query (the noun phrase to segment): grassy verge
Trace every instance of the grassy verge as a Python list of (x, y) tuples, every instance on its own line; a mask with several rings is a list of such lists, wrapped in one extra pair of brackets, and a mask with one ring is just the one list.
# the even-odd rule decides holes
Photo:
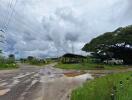
[(30, 61), (30, 62), (29, 61), (25, 62), (25, 63), (32, 65), (39, 66), (41, 66), (39, 67), (44, 66), (55, 62), (51, 61), (42, 62)]
[(28, 64), (37, 66), (41, 66), (39, 67), (44, 66), (49, 64), (51, 63), (28, 63)]
[(0, 64), (0, 70), (7, 70), (5, 69), (9, 70), (7, 69), (13, 69), (18, 68), (18, 65), (14, 63), (12, 64)]
[(82, 63), (78, 64), (66, 64), (58, 63), (60, 64), (56, 65), (57, 68), (66, 69), (70, 69), (83, 70), (90, 70), (103, 69), (101, 70), (106, 69), (106, 70), (119, 69), (125, 69), (130, 67), (131, 66), (126, 66), (128, 67), (121, 65), (112, 65), (100, 64), (88, 63), (84, 63), (80, 64)]
[(122, 73), (110, 75), (100, 78), (86, 82), (83, 86), (73, 91), (71, 96), (71, 100), (132, 100), (132, 72), (128, 72), (126, 73)]

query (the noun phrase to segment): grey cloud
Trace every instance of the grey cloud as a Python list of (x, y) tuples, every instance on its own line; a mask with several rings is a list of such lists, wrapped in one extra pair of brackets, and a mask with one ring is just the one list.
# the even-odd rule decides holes
[[(82, 31), (78, 29), (81, 29), (77, 26), (80, 26), (79, 22), (77, 25), (78, 20), (74, 17), (72, 10), (70, 8), (58, 9), (58, 7), (55, 11), (55, 13), (46, 18), (45, 16), (43, 19), (43, 25), (45, 30), (46, 28), (47, 32), (46, 39), (50, 40), (48, 41), (53, 41), (57, 49), (58, 49), (62, 50), (66, 52), (69, 51), (68, 49), (72, 48), (70, 47), (69, 47), (68, 43), (69, 39), (70, 41), (74, 41), (74, 42), (78, 40), (79, 36), (79, 35), (81, 32)], [(70, 11), (67, 11), (68, 10)], [(66, 49), (67, 48), (67, 51)]]
[(131, 24), (132, 22), (132, 9), (131, 11), (132, 7), (132, 1), (130, 0), (126, 0), (126, 5), (125, 12), (123, 14), (123, 19), (124, 19), (129, 23)]
[(77, 16), (73, 9), (68, 7), (63, 7), (65, 8), (57, 8), (55, 14), (61, 18), (66, 21), (69, 21), (70, 23), (77, 24), (75, 25), (81, 24), (81, 20), (80, 19), (82, 18), (77, 18)]
[[(72, 50), (72, 44), (74, 44), (75, 52), (76, 53), (82, 53), (80, 49), (82, 48), (85, 43), (89, 41), (93, 38), (107, 31), (111, 31), (121, 26), (125, 26), (131, 24), (132, 22), (131, 15), (132, 17), (132, 9), (131, 11), (132, 5), (131, 0), (82, 0), (84, 1), (78, 0), (59, 0), (55, 1), (51, 0), (40, 0), (36, 2), (36, 0), (18, 0), (18, 4), (16, 6), (14, 14), (13, 14), (11, 22), (5, 36), (7, 40), (6, 45), (3, 50), (7, 53), (14, 53), (18, 55), (19, 57), (31, 55), (38, 56), (42, 57), (55, 56), (61, 55), (67, 52), (71, 52)], [(4, 27), (3, 26), (3, 19), (9, 17), (8, 14), (8, 10), (11, 11), (11, 9), (8, 9), (7, 6), (9, 2), (9, 0), (1, 0), (0, 7), (0, 28)], [(104, 2), (106, 3), (101, 3)]]
[(23, 33), (25, 33), (23, 37), (24, 41), (32, 41), (36, 39), (35, 36), (34, 37), (31, 33), (25, 32)]
[(78, 40), (79, 38), (79, 34), (73, 33), (67, 33), (65, 36), (66, 40), (74, 41), (74, 42)]

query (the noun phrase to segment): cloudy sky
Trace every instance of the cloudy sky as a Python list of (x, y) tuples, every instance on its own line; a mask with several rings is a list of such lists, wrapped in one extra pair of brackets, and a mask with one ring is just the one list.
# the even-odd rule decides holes
[(74, 53), (82, 54), (85, 53), (80, 50), (84, 45), (84, 44), (88, 42), (93, 38), (103, 33), (108, 31), (112, 31), (119, 27), (128, 25), (132, 24), (132, 0), (0, 0), (0, 29), (3, 29), (5, 32), (5, 34), (1, 32), (0, 34), (4, 34), (5, 38), (0, 40), (5, 40), (5, 43), (0, 45), (6, 55), (12, 53), (17, 55), (17, 57), (25, 57), (29, 55), (40, 57), (55, 57), (61, 55), (65, 53), (74, 51)]

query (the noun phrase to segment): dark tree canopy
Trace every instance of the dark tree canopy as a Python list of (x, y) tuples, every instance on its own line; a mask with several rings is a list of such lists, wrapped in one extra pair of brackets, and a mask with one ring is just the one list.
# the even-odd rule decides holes
[(27, 59), (28, 60), (30, 61), (34, 59), (34, 57), (32, 56), (28, 56)]
[(119, 59), (123, 59), (125, 64), (132, 64), (132, 25), (130, 26), (129, 26), (122, 28), (122, 27), (112, 32), (108, 32), (103, 34), (103, 35), (98, 36), (98, 37), (93, 39), (91, 42), (86, 44), (82, 49), (83, 51), (90, 52), (94, 52), (91, 54), (97, 55), (94, 57), (97, 57), (101, 59), (101, 61), (105, 60), (106, 59), (114, 58)]
[(103, 50), (105, 46), (106, 49), (107, 46), (119, 44), (125, 43), (126, 45), (129, 44), (127, 45), (132, 45), (132, 25), (130, 26), (129, 26), (122, 28), (123, 27), (116, 29), (118, 30), (116, 30), (112, 32), (108, 32), (103, 34), (104, 35), (98, 36), (99, 37), (93, 39), (90, 43), (87, 43), (82, 49), (83, 51), (90, 52), (97, 51), (97, 49), (101, 49), (103, 46)]
[(11, 54), (7, 57), (9, 57), (9, 59), (15, 59), (15, 55), (13, 54)]
[(74, 58), (87, 58), (85, 56), (74, 54), (69, 53), (65, 54), (61, 57), (65, 57)]

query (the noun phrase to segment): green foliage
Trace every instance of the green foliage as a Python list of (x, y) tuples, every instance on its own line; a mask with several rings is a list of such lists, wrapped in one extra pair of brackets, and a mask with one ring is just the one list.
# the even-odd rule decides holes
[(31, 61), (35, 58), (32, 56), (28, 56), (27, 59), (29, 61)]
[(130, 26), (128, 26), (123, 28), (119, 28), (113, 32), (109, 32), (105, 33), (102, 35), (98, 36), (98, 37), (93, 39), (91, 42), (86, 44), (82, 49), (84, 51), (90, 52), (94, 52), (98, 50), (96, 49), (104, 49), (102, 50), (107, 49), (107, 46), (114, 45), (118, 43), (121, 44), (119, 43), (124, 43), (132, 45), (132, 25)]
[(90, 54), (92, 54), (94, 58), (99, 59), (100, 59), (101, 62), (105, 61), (103, 60), (108, 60), (113, 58), (123, 60), (123, 63), (126, 64), (132, 64), (132, 48), (129, 48), (127, 47), (128, 45), (132, 47), (132, 25), (130, 26), (128, 26), (123, 28), (119, 28), (116, 30), (112, 32), (108, 32), (103, 34), (103, 35), (98, 36), (98, 37), (93, 39), (91, 42), (86, 44), (82, 49), (84, 51), (89, 52), (93, 52)]
[(25, 58), (20, 58), (20, 62), (22, 63), (26, 63), (27, 59)]
[(110, 75), (100, 78), (86, 82), (83, 86), (73, 91), (71, 96), (71, 100), (132, 100), (132, 72), (126, 72), (128, 73), (123, 73)]
[(41, 59), (31, 56), (26, 57), (28, 58), (20, 58), (21, 63), (26, 63), (32, 65), (36, 65), (40, 66), (48, 64), (52, 62), (51, 59)]
[(33, 59), (29, 61), (28, 60), (29, 64), (36, 65), (43, 65), (47, 63), (46, 60), (38, 59), (35, 58)]
[(6, 69), (17, 68), (17, 64), (15, 63), (15, 59), (9, 58), (11, 57), (7, 58), (6, 58), (2, 56), (0, 56), (0, 69)]
[(27, 59), (20, 59), (22, 63), (28, 63), (32, 65), (44, 65), (48, 63), (46, 60), (42, 59), (38, 59), (32, 56), (28, 56)]
[(15, 55), (14, 54), (10, 54), (8, 57), (8, 58), (13, 64), (15, 61)]
[(60, 63), (57, 65), (55, 67), (63, 69), (70, 69), (83, 70), (95, 70), (102, 69), (100, 70), (104, 69), (111, 70), (112, 69), (116, 70), (117, 69), (123, 69), (128, 68), (126, 66), (118, 65), (111, 65), (105, 64), (101, 64), (97, 63), (99, 64), (95, 63), (93, 63), (87, 62), (89, 63), (85, 63), (73, 64), (64, 64)]

